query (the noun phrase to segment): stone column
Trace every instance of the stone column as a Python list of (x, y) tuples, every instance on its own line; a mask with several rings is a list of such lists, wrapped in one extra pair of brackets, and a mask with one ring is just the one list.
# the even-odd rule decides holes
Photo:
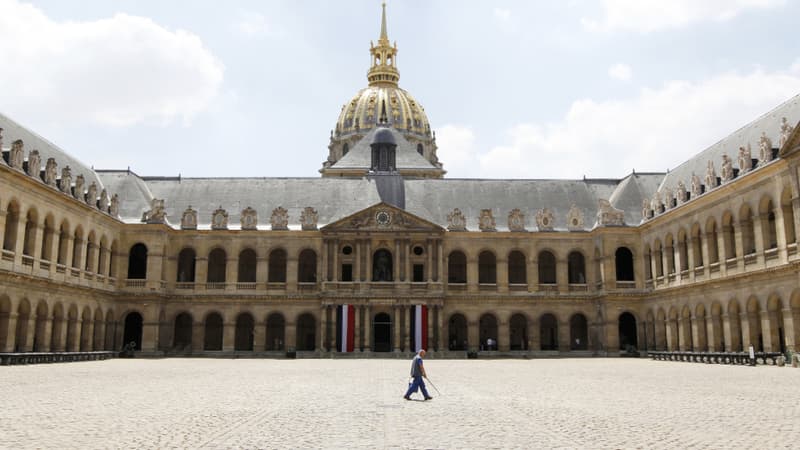
[(668, 351), (675, 351), (678, 349), (677, 344), (677, 326), (674, 319), (666, 319), (666, 346)]
[(528, 288), (528, 292), (534, 292), (538, 290), (538, 286), (539, 282), (538, 277), (538, 269), (537, 260), (533, 257), (528, 258), (526, 255), (527, 260), (526, 263), (526, 279)]
[[(411, 244), (410, 239), (405, 240), (404, 255), (404, 268), (404, 281), (410, 282), (413, 281), (413, 276), (411, 264)], [(431, 268), (429, 263), (427, 268), (428, 276), (429, 281), (431, 277)], [(427, 247), (428, 257), (430, 262), (430, 248), (431, 250), (430, 242), (428, 242), (428, 249)]]
[(372, 326), (371, 328), (372, 319), (371, 310), (371, 306), (368, 304), (364, 306), (364, 321), (363, 325), (364, 341), (364, 351), (367, 352), (371, 351), (372, 345), (371, 338), (371, 334)]
[(758, 265), (761, 266), (765, 263), (765, 252), (767, 249), (768, 243), (764, 234), (768, 227), (766, 224), (767, 218), (766, 214), (758, 214), (753, 217), (753, 232)]
[(142, 347), (141, 351), (146, 352), (156, 352), (158, 349), (159, 333), (160, 325), (157, 318), (153, 321), (146, 321), (143, 323), (142, 340)]
[(318, 338), (319, 342), (319, 348), (321, 352), (325, 352), (329, 349), (327, 337), (328, 319), (328, 305), (323, 304), (320, 308), (320, 325)]
[[(68, 327), (68, 318), (62, 316), (60, 326), (58, 330), (59, 336), (59, 341), (57, 347), (54, 351), (62, 352), (67, 351), (66, 343), (67, 339)], [(116, 351), (116, 348), (112, 349)]]
[(336, 282), (340, 281), (340, 276), (339, 251), (339, 239), (334, 239), (331, 244), (332, 250), (332, 281)]
[(393, 266), (392, 281), (397, 282), (401, 281), (401, 266), (402, 268), (401, 254), (400, 239), (395, 239), (395, 249), (392, 254)]
[(727, 266), (726, 262), (728, 257), (725, 241), (726, 232), (724, 230), (725, 227), (720, 227), (720, 232), (717, 233), (717, 243), (718, 259), (720, 266), (720, 273), (723, 278), (727, 275)]
[(707, 350), (710, 352), (715, 352), (720, 350), (717, 347), (717, 342), (715, 332), (715, 326), (712, 314), (705, 317), (706, 327), (706, 334)]
[[(731, 320), (730, 316), (726, 313), (723, 313), (721, 317), (722, 318), (723, 334), (723, 340), (725, 347), (726, 351), (734, 351), (734, 346), (732, 333)], [(734, 320), (739, 318), (734, 317)]]
[(205, 327), (203, 322), (195, 321), (192, 324), (192, 339), (191, 348), (193, 353), (198, 353), (203, 351), (204, 349)]
[(437, 249), (437, 266), (436, 271), (437, 275), (435, 281), (442, 283), (444, 283), (444, 265), (443, 244), (442, 239), (438, 239), (436, 247)]
[(749, 346), (752, 345), (756, 347), (758, 343), (751, 342), (749, 316), (746, 310), (740, 313), (738, 319), (740, 322), (741, 337), (742, 341), (742, 347), (744, 351), (748, 351)]
[(262, 251), (259, 251), (256, 261), (256, 282), (259, 289), (264, 289), (266, 285), (268, 278), (268, 254), (266, 254)]
[(795, 340), (796, 333), (795, 331), (800, 325), (800, 313), (794, 314), (790, 307), (782, 310), (783, 321), (784, 337), (787, 350), (794, 352), (798, 343)]
[(497, 260), (496, 263), (497, 270), (496, 274), (497, 280), (496, 280), (498, 292), (501, 293), (507, 293), (509, 289), (508, 270), (508, 259), (504, 257)]
[(87, 322), (85, 322), (82, 328), (81, 337), (80, 347), (81, 351), (92, 351), (93, 349), (94, 327), (94, 323), (91, 319)]
[[(618, 354), (620, 346), (619, 337), (619, 332), (618, 327), (615, 321), (610, 321), (607, 317), (606, 320), (605, 326), (606, 334), (606, 350), (610, 353)], [(559, 323), (559, 341), (561, 336), (561, 331), (560, 331), (563, 326)], [(561, 345), (560, 341), (558, 345)]]
[(366, 282), (372, 282), (372, 262), (371, 241), (367, 239), (366, 244), (365, 260), (366, 276)]
[(20, 207), (20, 210), (18, 216), (15, 245), (14, 249), (15, 255), (15, 265), (20, 265), (22, 261), (22, 257), (24, 253), (24, 244), (26, 232), (26, 227), (27, 219)]
[(775, 216), (776, 235), (776, 239), (779, 261), (785, 264), (788, 260), (788, 253), (786, 237), (786, 230), (785, 225), (784, 210), (781, 205), (779, 200), (778, 204), (774, 206), (773, 212)]
[(399, 306), (395, 305), (393, 308), (393, 319), (392, 324), (394, 331), (393, 348), (394, 352), (400, 352), (401, 336), (401, 331), (402, 327), (401, 320), (401, 314), (402, 310)]
[(745, 252), (742, 231), (742, 222), (740, 221), (734, 228), (734, 238), (738, 263), (738, 268), (740, 271), (744, 270), (744, 260)]
[[(154, 246), (147, 254), (147, 260), (146, 286), (152, 289), (160, 289), (162, 277), (163, 254), (163, 245)], [(85, 267), (85, 262), (81, 261), (81, 267)]]
[(363, 327), (363, 320), (362, 316), (363, 312), (363, 305), (351, 305), (354, 309), (354, 323), (352, 325), (354, 329), (354, 352), (360, 351), (361, 347), (361, 331)]
[(354, 244), (355, 250), (354, 273), (353, 279), (355, 282), (359, 282), (363, 280), (361, 265), (362, 253), (362, 243), (360, 240), (356, 240)]
[(266, 344), (266, 322), (260, 322), (255, 318), (254, 323), (253, 352), (264, 352)]
[[(425, 271), (427, 276), (426, 278), (429, 284), (434, 280), (433, 255), (433, 243), (431, 239), (427, 239), (427, 246), (426, 250), (427, 258), (426, 270)], [(412, 269), (411, 268), (410, 261), (410, 257), (409, 258), (408, 270)], [(409, 252), (406, 254), (410, 256), (410, 247), (409, 248)], [(408, 277), (413, 280), (412, 275)]]
[(479, 288), (479, 270), (477, 257), (471, 255), (466, 255), (467, 263), (467, 286), (468, 292), (478, 292)]
[(226, 261), (225, 276), (226, 290), (236, 290), (236, 285), (238, 282), (238, 254), (233, 257), (227, 258)]
[(477, 351), (480, 347), (479, 336), (479, 322), (470, 320), (467, 317), (467, 336), (468, 342), (467, 351)]
[[(710, 274), (711, 259), (710, 254), (709, 241), (710, 237), (709, 233), (703, 233), (701, 230), (701, 236), (703, 236), (703, 239), (701, 239), (701, 249), (700, 249), (703, 260), (704, 274), (707, 278)], [(717, 255), (718, 258), (718, 252)]]
[(411, 312), (412, 306), (406, 305), (402, 307), (404, 318), (404, 325), (402, 330), (403, 342), (403, 346), (401, 350), (406, 351), (412, 350), (410, 342), (410, 334)]
[(761, 323), (761, 330), (763, 345), (763, 350), (766, 352), (778, 351), (779, 347), (773, 338), (772, 332), (772, 323), (770, 319), (770, 312), (765, 310), (761, 310), (759, 316)]
[(293, 293), (298, 291), (298, 255), (295, 253), (289, 253), (287, 250), (287, 263), (286, 284), (286, 288), (287, 292)]
[(338, 351), (340, 337), (337, 332), (337, 313), (338, 305), (335, 304), (330, 306), (330, 326), (329, 324), (331, 338), (330, 338), (328, 347), (329, 351)]
[(436, 309), (437, 312), (436, 317), (436, 345), (439, 350), (443, 350), (448, 348), (447, 339), (443, 324), (444, 316), (443, 306), (437, 306)]
[(436, 311), (436, 307), (432, 305), (428, 305), (427, 310), (427, 341), (424, 346), (428, 351), (433, 350), (438, 350), (436, 343), (435, 337), (436, 329), (434, 325), (436, 318), (437, 313)]
[(506, 352), (510, 351), (510, 337), (509, 324), (508, 320), (500, 319), (498, 321), (498, 331), (496, 345), (496, 349), (501, 352)]
[(297, 336), (296, 323), (287, 321), (285, 325), (285, 334), (286, 348), (287, 350), (292, 349), (296, 349), (297, 345)]
[(235, 342), (236, 322), (228, 322), (227, 320), (223, 322), (223, 343), (222, 350), (226, 352), (233, 352), (235, 349)]
[(331, 276), (329, 266), (329, 262), (330, 244), (327, 239), (323, 239), (321, 249), (321, 265), (322, 275), (321, 280), (323, 283), (331, 280)]
[(5, 332), (5, 346), (0, 348), (0, 352), (13, 352), (15, 349), (16, 332), (17, 324), (17, 314), (13, 312), (8, 312), (8, 326)]
[(33, 236), (33, 247), (32, 256), (35, 262), (34, 266), (38, 268), (39, 266), (39, 261), (41, 257), (43, 244), (43, 235), (45, 224), (43, 223), (41, 224), (36, 224), (34, 229)]

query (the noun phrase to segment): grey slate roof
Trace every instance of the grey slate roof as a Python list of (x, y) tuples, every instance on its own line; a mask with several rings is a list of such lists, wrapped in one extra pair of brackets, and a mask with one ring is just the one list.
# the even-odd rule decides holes
[(778, 146), (780, 135), (781, 118), (786, 117), (792, 126), (796, 125), (800, 119), (800, 95), (797, 95), (711, 146), (697, 154), (668, 173), (659, 187), (659, 190), (666, 188), (675, 188), (679, 181), (683, 181), (687, 189), (691, 189), (691, 181), (692, 173), (697, 174), (703, 181), (708, 161), (712, 160), (719, 176), (722, 163), (722, 155), (726, 153), (733, 161), (734, 168), (738, 168), (737, 158), (739, 147), (746, 147), (750, 142), (753, 158), (759, 158), (759, 141), (762, 131), (771, 139), (774, 147)]
[[(536, 231), (536, 213), (539, 209), (548, 208), (554, 213), (556, 230), (566, 230), (567, 215), (573, 203), (583, 212), (585, 230), (591, 229), (595, 224), (599, 198), (609, 199), (617, 186), (619, 180), (499, 180), (477, 179), (419, 179), (405, 181), (406, 191), (406, 210), (440, 225), (444, 228), (448, 226), (447, 215), (455, 208), (459, 208), (467, 220), (467, 230), (472, 231), (479, 231), (478, 220), (481, 209), (492, 209), (498, 231), (508, 231), (508, 213), (515, 208), (519, 208), (525, 216), (526, 230)], [(628, 221), (626, 216), (626, 224), (633, 225), (638, 224), (639, 220)]]
[[(248, 206), (254, 208), (258, 214), (258, 229), (268, 229), (272, 210), (280, 206), (288, 210), (290, 229), (300, 229), (300, 214), (305, 207), (314, 207), (318, 213), (318, 226), (322, 226), (366, 208), (381, 201), (374, 181), (364, 179), (310, 178), (215, 178), (145, 179), (147, 186), (155, 198), (164, 199), (169, 223), (179, 227), (183, 211), (190, 206), (198, 212), (198, 228), (210, 228), (211, 215), (220, 205), (229, 215), (229, 228), (234, 229), (240, 228), (240, 212)], [(143, 211), (138, 211), (139, 219)]]
[(387, 130), (391, 132), (397, 144), (396, 151), (396, 165), (398, 170), (407, 169), (420, 169), (439, 170), (426, 159), (418, 153), (415, 146), (405, 139), (402, 134), (392, 128), (374, 128), (352, 147), (348, 153), (330, 167), (334, 169), (369, 169), (371, 166), (371, 149), (370, 144), (373, 140), (373, 136), (380, 130)]
[(613, 207), (624, 211), (626, 224), (635, 224), (640, 222), (642, 218), (641, 211), (642, 200), (652, 198), (657, 189), (664, 177), (665, 173), (644, 173), (640, 174), (632, 174), (621, 180), (618, 186), (611, 196), (609, 200)]
[[(98, 187), (98, 193), (105, 187), (94, 171), (88, 166), (69, 154), (65, 151), (46, 139), (24, 127), (4, 114), (0, 113), (0, 128), (3, 128), (3, 150), (7, 150), (11, 147), (11, 143), (19, 139), (23, 140), (25, 158), (27, 159), (29, 152), (35, 149), (39, 151), (41, 157), (42, 171), (48, 158), (53, 157), (58, 165), (58, 176), (60, 179), (61, 173), (61, 169), (68, 165), (70, 165), (73, 183), (77, 175), (83, 174), (87, 188), (94, 180)], [(112, 195), (111, 190), (108, 195)]]

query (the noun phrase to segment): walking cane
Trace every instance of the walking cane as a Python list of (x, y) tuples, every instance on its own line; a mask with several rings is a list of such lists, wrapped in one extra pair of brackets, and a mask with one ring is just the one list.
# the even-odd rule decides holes
[(432, 387), (436, 390), (437, 394), (442, 395), (440, 391), (438, 389), (432, 382), (428, 377), (425, 377), (425, 378)]

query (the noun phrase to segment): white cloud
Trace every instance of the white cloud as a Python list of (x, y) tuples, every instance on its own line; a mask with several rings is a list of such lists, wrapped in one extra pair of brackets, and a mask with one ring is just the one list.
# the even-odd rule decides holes
[(643, 32), (649, 32), (672, 28), (684, 27), (692, 23), (706, 20), (717, 21), (724, 21), (729, 20), (750, 9), (761, 9), (777, 7), (785, 4), (787, 0), (603, 0), (603, 16), (599, 19), (582, 18), (581, 22), (588, 31), (614, 31), (619, 30)]
[[(636, 98), (600, 102), (589, 99), (575, 101), (562, 119), (552, 123), (531, 123), (517, 125), (508, 131), (508, 141), (479, 154), (477, 158), (482, 176), (496, 177), (545, 178), (622, 177), (634, 168), (638, 171), (662, 171), (675, 166), (796, 94), (800, 93), (800, 65), (796, 64), (786, 71), (768, 72), (759, 69), (747, 74), (725, 73), (700, 82), (671, 81), (656, 89), (643, 89)], [(454, 169), (450, 176), (460, 176)], [(448, 159), (442, 156), (441, 160), (447, 165)]]
[(494, 17), (502, 21), (508, 21), (511, 17), (511, 11), (507, 9), (498, 8), (494, 8), (493, 11)]
[(626, 64), (619, 63), (612, 66), (608, 69), (608, 74), (611, 78), (616, 79), (622, 81), (629, 81), (632, 76), (632, 71), (631, 67)]
[(436, 129), (436, 133), (437, 147), (438, 145), (437, 155), (439, 159), (444, 165), (444, 169), (448, 171), (452, 176), (462, 176), (478, 166), (474, 131), (469, 127), (458, 125), (448, 124)]
[(252, 11), (241, 11), (239, 14), (239, 21), (234, 24), (234, 30), (245, 37), (252, 38), (268, 36), (278, 36), (282, 35), (282, 31), (281, 31), (268, 22), (266, 17), (260, 13)]
[(217, 94), (223, 79), (223, 66), (204, 46), (198, 36), (183, 30), (171, 31), (146, 18), (121, 14), (108, 18), (85, 22), (58, 22), (48, 18), (39, 8), (14, 0), (0, 0), (0, 61), (4, 61), (4, 67), (0, 74), (0, 103), (3, 109), (16, 117), (31, 116), (46, 120), (88, 122), (114, 126), (128, 126), (146, 121), (166, 123), (179, 119), (185, 122), (206, 109)]

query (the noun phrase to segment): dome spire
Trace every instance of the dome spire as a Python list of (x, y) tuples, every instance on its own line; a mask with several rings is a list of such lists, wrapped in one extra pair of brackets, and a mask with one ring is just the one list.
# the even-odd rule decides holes
[(386, 12), (386, 3), (382, 2), (381, 30), (377, 45), (370, 42), (371, 66), (368, 72), (368, 80), (370, 86), (377, 85), (384, 85), (397, 86), (399, 79), (399, 72), (396, 66), (396, 60), (397, 48), (396, 44), (392, 45), (388, 38)]

